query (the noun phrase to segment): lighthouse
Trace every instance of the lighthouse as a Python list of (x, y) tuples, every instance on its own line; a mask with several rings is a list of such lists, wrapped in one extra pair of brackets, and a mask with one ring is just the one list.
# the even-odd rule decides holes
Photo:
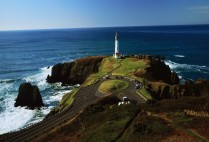
[(118, 37), (118, 33), (116, 31), (115, 36), (115, 52), (114, 57), (116, 58), (120, 58), (120, 54), (121, 55), (119, 51), (119, 46)]

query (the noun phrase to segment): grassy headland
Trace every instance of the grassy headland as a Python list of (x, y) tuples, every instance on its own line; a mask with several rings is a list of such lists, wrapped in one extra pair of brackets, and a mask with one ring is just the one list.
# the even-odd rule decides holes
[[(101, 141), (128, 141), (132, 142), (139, 141), (177, 141), (182, 142), (186, 140), (191, 141), (208, 141), (209, 115), (209, 109), (208, 84), (207, 81), (203, 87), (201, 83), (205, 81), (199, 81), (196, 83), (189, 82), (182, 85), (178, 83), (178, 78), (176, 78), (176, 74), (171, 72), (169, 68), (160, 60), (154, 60), (129, 57), (122, 59), (116, 59), (112, 57), (105, 57), (99, 65), (98, 72), (95, 72), (89, 75), (80, 87), (65, 95), (59, 105), (65, 108), (71, 105), (78, 91), (83, 88), (95, 86), (99, 81), (98, 90), (105, 94), (117, 94), (117, 92), (122, 92), (131, 86), (132, 81), (132, 87), (129, 93), (138, 91), (137, 92), (149, 101), (146, 103), (139, 103), (138, 105), (130, 104), (117, 106), (121, 100), (114, 96), (109, 96), (104, 98), (100, 101), (93, 104), (84, 109), (79, 115), (58, 127), (52, 130), (35, 140), (36, 141)], [(133, 84), (141, 81), (142, 85), (140, 89), (136, 90)], [(198, 91), (199, 86), (203, 88), (204, 95)], [(104, 79), (105, 76), (112, 77), (111, 79)], [(128, 81), (123, 80), (125, 77)]]
[(124, 76), (141, 80), (142, 79), (137, 77), (133, 74), (137, 71), (142, 70), (147, 66), (148, 66), (148, 60), (142, 60), (134, 58), (116, 59), (112, 57), (107, 57), (105, 58), (104, 58), (99, 68), (99, 72), (91, 75), (87, 78), (83, 85), (91, 85), (95, 83), (98, 80), (106, 75), (110, 75), (117, 76), (115, 75)]
[[(117, 76), (126, 77), (138, 80), (138, 81), (142, 81), (144, 79), (143, 78), (135, 76), (135, 72), (137, 72), (144, 69), (145, 68), (149, 65), (149, 60), (143, 60), (134, 58), (116, 59), (112, 57), (105, 57), (102, 61), (100, 66), (99, 67), (99, 71), (96, 73), (90, 75), (81, 86), (82, 87), (93, 85), (96, 83), (105, 76), (107, 75), (112, 76)], [(109, 81), (107, 82), (100, 86), (99, 90), (102, 92), (108, 93), (122, 89), (127, 88), (128, 84), (126, 83), (124, 83), (122, 88), (120, 88), (120, 84), (115, 86), (114, 84), (119, 82), (116, 80), (112, 81)], [(72, 102), (67, 104), (72, 104), (74, 93), (72, 96), (72, 93), (69, 93), (65, 95), (65, 97), (61, 100), (67, 100), (65, 101), (61, 101), (60, 104), (62, 106), (66, 106), (66, 101), (67, 102)], [(150, 99), (152, 98), (150, 94), (144, 88), (143, 91), (140, 92), (145, 98)], [(109, 91), (108, 89), (109, 87)]]

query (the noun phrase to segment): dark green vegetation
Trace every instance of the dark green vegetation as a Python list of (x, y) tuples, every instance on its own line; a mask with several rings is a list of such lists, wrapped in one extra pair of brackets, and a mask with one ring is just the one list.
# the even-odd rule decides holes
[[(105, 110), (91, 114), (89, 112), (88, 115), (90, 114), (89, 118), (86, 120), (86, 124), (83, 125), (89, 129), (84, 130), (82, 137), (81, 135), (81, 140), (84, 141), (112, 141), (116, 139), (123, 133), (124, 129), (126, 129), (127, 126), (132, 120), (138, 113), (139, 109), (134, 107), (131, 105), (126, 105), (119, 107), (116, 105), (109, 106), (107, 105)], [(94, 107), (98, 107), (97, 104), (96, 106), (92, 106)], [(100, 108), (95, 108), (98, 109)]]
[[(117, 104), (120, 100), (113, 96), (109, 96), (98, 102), (88, 107), (78, 116), (71, 120), (48, 132), (47, 132), (40, 137), (33, 141), (46, 141), (55, 142), (60, 141), (64, 142), (71, 141), (82, 141), (86, 142), (89, 141), (94, 142), (101, 141), (108, 142), (113, 141), (124, 142), (149, 141), (147, 142), (160, 141), (180, 141), (178, 142), (190, 141), (194, 142), (199, 141), (205, 141), (209, 140), (208, 134), (209, 126), (209, 97), (200, 97), (196, 98), (192, 97), (176, 100), (166, 100), (159, 102), (157, 102), (154, 106), (149, 104), (133, 105), (133, 104), (118, 106)], [(189, 110), (193, 110), (193, 113), (190, 113)]]

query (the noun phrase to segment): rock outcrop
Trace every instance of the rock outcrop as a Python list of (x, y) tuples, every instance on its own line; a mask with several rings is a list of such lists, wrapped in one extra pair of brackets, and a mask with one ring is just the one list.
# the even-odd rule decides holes
[(88, 76), (99, 71), (99, 67), (102, 61), (102, 59), (106, 56), (96, 56), (92, 57), (88, 57), (80, 59), (77, 60), (72, 62), (66, 63), (62, 63), (56, 64), (52, 69), (52, 75), (47, 77), (47, 82), (52, 83), (61, 82), (63, 86), (64, 85), (67, 85), (82, 84)]
[(161, 81), (167, 83), (171, 85), (175, 84), (179, 84), (179, 79), (178, 75), (174, 72), (171, 71), (169, 67), (169, 66), (166, 65), (163, 61), (159, 60), (150, 60), (149, 66), (144, 69), (143, 71), (137, 72), (134, 74), (138, 77), (143, 77), (151, 81)]
[(186, 96), (205, 96), (209, 95), (209, 81), (200, 79), (202, 80), (198, 80), (195, 82), (189, 80), (187, 81), (183, 84), (171, 85), (164, 83), (152, 83), (147, 86), (147, 90), (150, 91), (150, 92), (154, 98), (159, 100), (164, 99), (177, 99)]
[(43, 101), (42, 103), (42, 98), (40, 94), (40, 92), (37, 86), (33, 86), (29, 83), (22, 83), (19, 88), (19, 91), (18, 96), (14, 105), (15, 107), (22, 106), (26, 106), (31, 109), (32, 109), (44, 106)]
[(165, 60), (165, 57), (164, 56), (156, 55), (133, 55), (129, 56), (126, 57), (133, 57), (139, 59), (152, 60), (161, 60), (161, 61)]

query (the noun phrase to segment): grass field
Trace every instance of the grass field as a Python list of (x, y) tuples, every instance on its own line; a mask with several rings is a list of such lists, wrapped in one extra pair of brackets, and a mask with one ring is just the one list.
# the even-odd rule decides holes
[[(112, 57), (107, 57), (105, 58), (104, 58), (101, 65), (100, 64), (99, 72), (91, 75), (87, 78), (83, 85), (85, 86), (90, 85), (91, 85), (97, 82), (97, 80), (98, 80), (106, 75), (110, 74), (111, 75), (118, 75), (123, 76), (130, 77), (134, 79), (136, 79), (138, 78), (133, 74), (137, 71), (143, 70), (147, 65), (147, 61), (145, 60), (141, 60), (134, 58), (116, 59)], [(141, 78), (139, 78), (137, 79), (141, 80)]]
[(74, 100), (74, 97), (77, 92), (79, 89), (80, 88), (77, 88), (73, 90), (69, 93), (65, 94), (59, 104), (60, 105), (64, 106), (68, 106), (72, 104)]
[(108, 93), (120, 91), (125, 89), (129, 87), (129, 86), (128, 82), (121, 80), (106, 80), (108, 81), (104, 81), (101, 85), (100, 84), (99, 91), (103, 93)]
[(146, 66), (147, 62), (144, 61), (146, 60), (141, 60), (133, 58), (125, 58), (127, 59), (122, 59), (120, 63), (121, 65), (120, 67), (112, 72), (113, 75), (118, 75), (125, 76), (133, 78), (135, 78), (134, 74), (135, 72), (140, 70), (144, 68)]
[(95, 84), (98, 80), (106, 75), (110, 74), (113, 70), (117, 69), (120, 65), (121, 60), (119, 59), (117, 60), (111, 57), (108, 57), (104, 58), (100, 66), (99, 71), (98, 73), (93, 74), (89, 76), (83, 84), (83, 86), (87, 86), (90, 85)]
[(149, 92), (143, 87), (141, 88), (140, 88), (138, 92), (143, 95), (146, 99), (152, 99), (152, 98)]

